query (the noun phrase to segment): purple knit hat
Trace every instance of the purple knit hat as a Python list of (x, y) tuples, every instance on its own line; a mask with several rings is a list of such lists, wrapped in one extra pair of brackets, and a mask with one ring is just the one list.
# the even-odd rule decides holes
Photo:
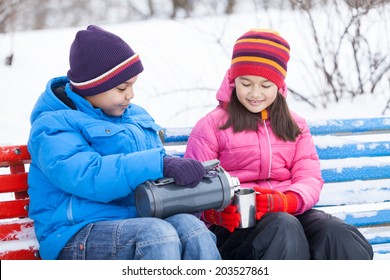
[(70, 69), (67, 74), (73, 89), (77, 93), (82, 96), (89, 96), (101, 93), (111, 89), (119, 85), (137, 75), (143, 71), (143, 66), (139, 57), (130, 47), (126, 42), (116, 35), (94, 25), (89, 25), (87, 29), (78, 31), (70, 49), (69, 64), (70, 62)]

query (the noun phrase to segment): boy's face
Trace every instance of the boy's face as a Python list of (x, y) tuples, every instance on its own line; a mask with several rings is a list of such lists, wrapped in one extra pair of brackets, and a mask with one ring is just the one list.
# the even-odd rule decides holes
[(253, 113), (258, 113), (262, 111), (272, 104), (276, 98), (278, 93), (278, 89), (276, 85), (272, 82), (264, 78), (259, 76), (254, 76), (249, 75), (245, 76), (240, 76), (235, 79), (235, 83), (237, 95), (238, 99), (243, 106), (249, 111)]
[(85, 99), (87, 100), (95, 107), (101, 108), (106, 115), (113, 116), (121, 116), (128, 107), (130, 103), (130, 100), (134, 97), (133, 86), (137, 79), (138, 75), (121, 84), (116, 87), (102, 93), (96, 95), (90, 96), (86, 96)]

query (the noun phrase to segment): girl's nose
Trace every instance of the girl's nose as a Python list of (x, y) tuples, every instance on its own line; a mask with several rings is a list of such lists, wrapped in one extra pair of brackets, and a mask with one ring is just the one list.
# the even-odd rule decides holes
[(262, 96), (262, 93), (260, 88), (257, 87), (253, 89), (251, 93), (252, 97), (254, 97), (258, 98)]

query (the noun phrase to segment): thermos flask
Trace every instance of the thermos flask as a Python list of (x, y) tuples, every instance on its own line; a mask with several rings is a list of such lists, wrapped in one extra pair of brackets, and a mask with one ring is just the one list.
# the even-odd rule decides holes
[(240, 188), (240, 184), (238, 178), (230, 176), (219, 164), (219, 160), (213, 160), (202, 163), (208, 172), (202, 179), (200, 183), (195, 187), (191, 188), (176, 185), (172, 178), (165, 178), (154, 181), (147, 181), (136, 188), (135, 193), (135, 204), (140, 217), (152, 217), (165, 218), (180, 213), (195, 213), (210, 209), (221, 210), (228, 206), (232, 202), (235, 192)]

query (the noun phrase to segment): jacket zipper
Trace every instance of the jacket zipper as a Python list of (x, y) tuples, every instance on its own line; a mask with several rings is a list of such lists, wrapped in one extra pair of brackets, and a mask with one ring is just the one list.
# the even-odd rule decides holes
[(272, 156), (272, 149), (270, 141), (270, 138), (268, 130), (266, 123), (265, 119), (264, 121), (263, 119), (264, 126), (266, 131), (267, 137), (269, 148), (269, 162), (268, 173), (268, 177), (267, 179), (271, 178), (270, 177), (271, 170)]
[(72, 195), (68, 202), (67, 207), (67, 215), (68, 221), (72, 224), (74, 224), (73, 213), (72, 207), (73, 201), (74, 196)]

